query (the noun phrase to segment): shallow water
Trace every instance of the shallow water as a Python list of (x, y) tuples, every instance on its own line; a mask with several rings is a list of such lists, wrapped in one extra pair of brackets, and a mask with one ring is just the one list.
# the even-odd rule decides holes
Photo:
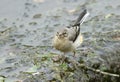
[[(50, 80), (59, 73), (55, 73), (57, 72), (52, 70), (56, 68), (54, 68), (54, 64), (47, 56), (50, 54), (62, 54), (56, 50), (55, 51), (52, 47), (52, 38), (56, 30), (73, 23), (78, 16), (81, 11), (85, 8), (87, 8), (90, 13), (90, 15), (86, 21), (85, 21), (81, 27), (81, 31), (84, 37), (84, 41), (82, 45), (77, 49), (77, 54), (81, 54), (83, 57), (84, 62), (89, 66), (93, 66), (94, 68), (94, 63), (98, 62), (99, 63), (102, 61), (101, 67), (107, 65), (106, 68), (115, 73), (116, 73), (120, 72), (119, 68), (120, 58), (120, 22), (119, 24), (120, 18), (120, 1), (118, 0), (101, 0), (103, 1), (97, 0), (43, 0), (16, 0), (12, 1), (8, 0), (1, 0), (0, 7), (0, 53), (1, 51), (0, 58), (0, 75), (7, 77), (5, 78), (6, 82), (10, 82), (21, 80), (25, 80), (30, 76), (23, 72), (32, 71), (38, 71), (41, 73), (45, 73), (39, 77), (39, 81), (37, 77), (34, 77), (34, 79), (28, 79), (34, 82), (38, 81), (38, 82), (40, 81), (45, 82)], [(118, 68), (112, 65), (115, 64), (118, 63)], [(76, 82), (79, 80), (76, 76), (74, 76)], [(114, 68), (114, 70), (111, 70), (111, 66), (115, 67)], [(95, 54), (90, 55), (92, 51)], [(84, 54), (87, 54), (87, 57), (84, 57)], [(66, 82), (70, 80), (70, 76), (67, 81), (64, 82)], [(80, 71), (81, 75), (85, 73), (81, 72)], [(77, 75), (76, 73), (72, 73), (76, 75)], [(56, 77), (57, 79), (60, 77)], [(24, 82), (28, 82), (30, 81), (26, 81)]]

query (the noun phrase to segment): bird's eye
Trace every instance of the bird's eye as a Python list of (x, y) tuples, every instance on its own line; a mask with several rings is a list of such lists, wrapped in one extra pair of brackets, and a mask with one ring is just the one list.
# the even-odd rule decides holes
[(68, 35), (65, 31), (63, 34), (66, 38)]

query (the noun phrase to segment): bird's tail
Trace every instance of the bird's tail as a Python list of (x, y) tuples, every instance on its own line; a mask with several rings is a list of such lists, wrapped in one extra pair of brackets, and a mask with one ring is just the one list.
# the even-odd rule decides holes
[(89, 14), (89, 12), (85, 9), (79, 16), (76, 21), (74, 25), (72, 26), (80, 26), (85, 20)]
[(89, 14), (87, 10), (85, 9), (79, 16), (76, 21), (74, 25), (72, 26), (75, 27), (77, 31), (76, 30), (76, 35), (74, 40), (73, 43), (74, 41), (74, 46), (77, 47), (82, 43), (83, 39), (83, 38), (80, 32), (80, 26), (85, 20)]

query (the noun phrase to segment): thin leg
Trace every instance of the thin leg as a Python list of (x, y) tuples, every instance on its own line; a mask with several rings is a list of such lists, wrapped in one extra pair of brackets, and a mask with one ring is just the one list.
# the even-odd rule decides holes
[(74, 52), (74, 58), (76, 53), (74, 50), (73, 54)]
[(65, 52), (64, 55), (63, 54), (61, 64), (63, 64), (66, 58), (65, 56)]

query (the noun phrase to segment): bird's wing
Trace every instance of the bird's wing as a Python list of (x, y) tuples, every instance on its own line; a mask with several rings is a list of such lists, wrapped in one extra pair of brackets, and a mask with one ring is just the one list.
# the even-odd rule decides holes
[(69, 40), (75, 42), (77, 38), (80, 33), (80, 25), (84, 22), (86, 18), (89, 14), (86, 9), (79, 15), (79, 16), (76, 21), (75, 24), (66, 28), (68, 32), (68, 36)]
[(77, 35), (79, 35), (80, 30), (79, 26), (73, 26), (75, 27), (66, 28), (68, 36), (68, 39), (73, 42), (76, 40)]

